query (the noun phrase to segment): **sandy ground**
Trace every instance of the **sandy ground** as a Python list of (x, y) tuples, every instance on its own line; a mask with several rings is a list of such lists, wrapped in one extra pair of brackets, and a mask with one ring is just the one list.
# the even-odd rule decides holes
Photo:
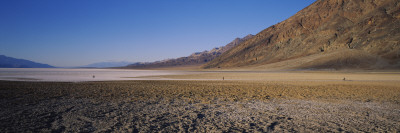
[[(211, 80), (207, 81), (193, 80), (172, 80), (88, 82), (65, 83), (57, 82), (32, 82), (0, 81), (0, 132), (297, 132), (400, 132), (400, 85), (396, 74), (390, 73), (379, 73), (383, 75), (365, 74), (361, 76), (357, 74), (352, 76), (366, 79), (360, 80), (316, 80), (308, 78), (302, 78), (308, 80), (269, 80), (268, 76), (259, 75), (258, 80)], [(219, 77), (221, 73), (207, 73), (200, 76), (196, 74), (178, 78), (200, 77), (201, 79)], [(250, 79), (255, 78), (256, 73), (241, 73), (240, 79)], [(225, 77), (228, 79), (236, 73)], [(370, 79), (374, 77), (382, 80)], [(316, 77), (312, 73), (310, 77)], [(342, 78), (339, 73), (338, 78)]]
[(217, 71), (215, 72), (200, 72), (192, 74), (168, 75), (155, 76), (167, 79), (183, 79), (188, 80), (186, 79), (203, 80), (239, 80), (262, 81), (343, 81), (344, 78), (347, 81), (400, 81), (400, 72), (338, 72), (316, 71), (290, 71), (274, 72), (252, 71), (244, 71), (240, 72), (236, 71)]
[(131, 80), (153, 80), (155, 79), (160, 80), (160, 78), (154, 78), (150, 79), (146, 78), (140, 78), (138, 77), (153, 76), (170, 75), (191, 74), (192, 72), (185, 71), (179, 70), (146, 70), (124, 69), (91, 69), (77, 68), (73, 69), (61, 68), (0, 68), (0, 80), (17, 81), (35, 81), (44, 82), (48, 81), (55, 82), (75, 82), (98, 81), (108, 81)]

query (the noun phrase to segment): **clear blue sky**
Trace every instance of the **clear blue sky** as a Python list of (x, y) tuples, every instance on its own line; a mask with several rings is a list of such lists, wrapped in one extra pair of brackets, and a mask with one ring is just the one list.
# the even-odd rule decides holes
[(255, 34), (268, 27), (288, 18), (315, 1), (316, 0), (0, 0), (0, 54), (17, 58), (21, 58), (57, 66), (76, 66), (105, 61), (119, 61), (142, 62), (153, 61), (190, 55), (194, 52), (208, 50), (228, 43), (237, 37), (242, 37), (248, 34)]

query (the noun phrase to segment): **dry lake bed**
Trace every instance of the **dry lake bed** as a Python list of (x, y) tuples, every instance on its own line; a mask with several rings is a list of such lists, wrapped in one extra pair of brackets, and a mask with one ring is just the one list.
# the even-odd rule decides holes
[(0, 69), (0, 99), (0, 132), (347, 132), (400, 132), (400, 72), (337, 72), (295, 71), (287, 72), (221, 71), (207, 72), (136, 70), (80, 69)]
[(41, 81), (64, 82), (71, 82), (94, 81), (105, 81), (128, 80), (145, 80), (149, 78), (139, 78), (141, 77), (152, 76), (171, 75), (188, 74), (188, 72), (182, 71), (173, 71), (151, 70), (140, 70), (118, 69), (75, 69), (53, 68), (0, 68), (0, 80), (21, 81)]

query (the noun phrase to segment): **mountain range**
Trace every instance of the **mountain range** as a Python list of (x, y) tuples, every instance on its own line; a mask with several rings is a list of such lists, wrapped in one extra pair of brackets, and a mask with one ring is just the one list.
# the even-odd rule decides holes
[[(87, 65), (82, 67), (118, 67), (139, 69), (156, 68), (193, 66), (208, 69), (238, 69), (236, 68), (269, 70), (284, 69), (400, 69), (400, 0), (318, 0), (285, 20), (269, 27), (254, 35), (250, 34), (242, 38), (237, 38), (224, 46), (215, 48), (208, 51), (196, 52), (188, 56), (172, 59), (166, 59), (161, 61), (141, 63), (117, 62), (104, 62)], [(49, 65), (0, 55), (0, 67), (23, 68), (49, 68), (54, 67)]]
[(4, 56), (5, 55), (0, 55), (0, 68), (53, 68), (55, 67), (47, 64), (38, 63), (31, 61), (23, 59), (18, 59), (10, 57)]
[(400, 69), (400, 0), (318, 0), (291, 17), (262, 31), (250, 39), (243, 42), (222, 54), (213, 60), (202, 66), (204, 68), (246, 68), (269, 69), (371, 69)]
[(202, 65), (210, 61), (224, 53), (232, 48), (245, 41), (252, 38), (252, 37), (255, 36), (250, 34), (242, 38), (237, 38), (232, 41), (224, 46), (219, 47), (211, 49), (210, 51), (196, 52), (188, 56), (174, 59), (168, 59), (160, 61), (145, 63), (137, 63), (131, 64), (126, 67), (131, 68), (154, 68), (175, 67), (195, 66), (199, 66)]
[(110, 61), (108, 62), (101, 62), (89, 64), (90, 65), (80, 66), (81, 67), (96, 68), (102, 68), (117, 67), (121, 67), (126, 66), (130, 64), (134, 64), (132, 62), (120, 61), (121, 62)]

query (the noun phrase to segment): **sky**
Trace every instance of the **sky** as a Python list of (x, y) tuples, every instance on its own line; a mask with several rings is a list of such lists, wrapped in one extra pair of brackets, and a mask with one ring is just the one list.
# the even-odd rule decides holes
[(0, 54), (16, 58), (25, 59), (60, 67), (80, 66), (98, 62), (111, 61), (147, 62), (180, 57), (225, 45), (238, 37), (243, 37), (249, 34), (255, 34), (267, 28), (288, 18), (314, 2), (316, 0), (0, 0)]

